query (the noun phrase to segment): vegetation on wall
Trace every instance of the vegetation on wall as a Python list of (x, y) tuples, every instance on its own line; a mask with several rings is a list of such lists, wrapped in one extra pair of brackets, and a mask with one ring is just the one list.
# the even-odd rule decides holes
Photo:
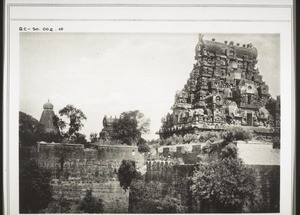
[(112, 139), (121, 141), (125, 144), (129, 145), (136, 144), (140, 141), (141, 137), (141, 135), (148, 132), (149, 130), (150, 120), (144, 117), (144, 114), (137, 110), (136, 111), (132, 111), (124, 112), (121, 114), (119, 119), (113, 122), (113, 128)]
[(241, 140), (247, 141), (253, 138), (253, 133), (252, 129), (241, 127), (235, 126), (231, 126), (221, 131), (203, 131), (198, 134), (187, 134), (183, 136), (172, 134), (174, 135), (168, 138), (159, 140), (161, 146), (162, 145), (176, 145), (181, 144), (200, 143), (204, 143), (208, 141), (212, 143), (222, 141), (227, 142)]
[(80, 212), (87, 213), (103, 213), (104, 209), (104, 205), (102, 200), (101, 198), (97, 198), (92, 195), (92, 190), (87, 190), (85, 196), (80, 203), (78, 209)]
[(29, 146), (36, 146), (37, 142), (41, 141), (50, 142), (56, 142), (60, 141), (61, 138), (59, 134), (51, 133), (43, 133), (43, 126), (38, 120), (27, 114), (20, 111), (19, 114), (19, 142), (20, 146), (28, 147)]
[(256, 195), (256, 175), (254, 170), (244, 165), (241, 159), (237, 158), (237, 150), (234, 144), (230, 143), (221, 150), (221, 158), (208, 162), (200, 162), (199, 165), (192, 178), (193, 183), (191, 187), (191, 190), (195, 199), (202, 205), (205, 205), (199, 210), (202, 212), (217, 212), (242, 212), (243, 205), (247, 202), (254, 202)]
[(164, 184), (159, 182), (155, 182), (151, 181), (147, 182), (140, 180), (135, 180), (131, 183), (130, 188), (129, 211), (131, 213), (181, 213), (185, 211), (185, 207), (181, 205), (180, 199), (175, 197), (172, 194), (174, 191), (173, 187), (168, 184)]
[(119, 118), (109, 118), (109, 122), (105, 116), (103, 123), (104, 128), (100, 133), (100, 139), (96, 142), (103, 141), (116, 141), (122, 144), (133, 145), (138, 145), (142, 138), (142, 134), (145, 134), (149, 132), (150, 119), (146, 118), (143, 113), (137, 110), (133, 111), (122, 112)]
[(118, 178), (120, 182), (120, 186), (126, 191), (129, 187), (133, 179), (135, 179), (137, 176), (137, 172), (135, 166), (135, 161), (129, 160), (123, 160), (118, 170)]
[(52, 192), (50, 183), (51, 177), (51, 171), (38, 166), (36, 162), (32, 160), (25, 161), (23, 160), (20, 164), (19, 180), (20, 208), (20, 213), (38, 213), (42, 209), (46, 208), (52, 200)]

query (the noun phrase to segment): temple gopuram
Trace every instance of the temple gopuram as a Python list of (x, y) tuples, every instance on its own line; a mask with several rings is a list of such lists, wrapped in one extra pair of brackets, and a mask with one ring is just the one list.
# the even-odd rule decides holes
[(204, 39), (201, 33), (195, 49), (195, 63), (186, 84), (182, 90), (177, 92), (175, 96), (175, 101), (172, 107), (172, 113), (168, 113), (162, 120), (162, 127), (158, 133), (162, 139), (175, 135), (184, 135), (187, 133), (196, 133), (205, 130), (221, 130), (231, 125), (238, 126), (247, 126), (268, 133), (274, 132), (274, 129), (280, 127), (280, 99), (279, 95), (276, 100), (270, 97), (268, 85), (263, 80), (263, 78), (256, 66), (258, 59), (258, 50), (251, 43), (246, 45), (234, 44), (234, 42), (217, 42), (214, 38), (210, 41)]
[(99, 133), (100, 139), (105, 140), (110, 140), (112, 139), (113, 129), (113, 123), (119, 120), (118, 119), (117, 117), (113, 118), (112, 116), (108, 117), (105, 115), (103, 119), (103, 128), (100, 133), (100, 135)]

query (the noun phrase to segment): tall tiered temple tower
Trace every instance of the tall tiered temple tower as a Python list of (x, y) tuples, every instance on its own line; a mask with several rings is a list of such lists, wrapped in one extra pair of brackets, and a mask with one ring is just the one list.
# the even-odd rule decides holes
[(57, 126), (55, 126), (54, 120), (55, 114), (53, 110), (54, 106), (49, 101), (43, 105), (43, 111), (40, 120), (40, 122), (43, 126), (43, 133), (49, 134), (53, 134), (55, 135), (59, 134), (59, 130)]
[[(172, 113), (163, 118), (163, 125), (159, 132), (162, 138), (170, 137), (173, 133), (183, 135), (186, 133), (195, 132), (203, 130), (219, 130), (231, 125), (271, 128), (275, 127), (279, 127), (280, 119), (280, 111), (277, 110), (277, 114), (271, 113), (266, 109), (266, 105), (269, 101), (270, 97), (268, 85), (263, 81), (258, 68), (256, 68), (258, 53), (257, 49), (251, 44), (241, 46), (238, 42), (235, 46), (234, 42), (216, 42), (214, 38), (210, 41), (203, 39), (203, 35), (200, 34), (198, 43), (195, 50), (195, 58), (196, 62), (183, 89), (176, 93), (174, 105), (172, 107)], [(279, 104), (280, 99), (279, 97), (276, 104)]]

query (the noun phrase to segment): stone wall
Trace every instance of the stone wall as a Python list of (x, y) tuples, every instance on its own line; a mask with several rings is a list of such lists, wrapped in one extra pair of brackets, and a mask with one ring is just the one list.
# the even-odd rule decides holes
[[(189, 188), (191, 182), (187, 177), (192, 176), (193, 172), (197, 165), (197, 156), (200, 152), (203, 144), (194, 144), (190, 145), (184, 144), (185, 145), (163, 146), (157, 149), (161, 157), (160, 160), (148, 160), (147, 164), (146, 181), (156, 181), (167, 184), (174, 187), (178, 197), (178, 192), (180, 195), (182, 204), (186, 206), (188, 211), (186, 212), (193, 212), (201, 210), (193, 198)], [(279, 212), (280, 200), (280, 149), (274, 149), (272, 144), (267, 142), (251, 142), (237, 141), (236, 144), (238, 149), (239, 157), (243, 159), (244, 163), (254, 169), (257, 174), (257, 190), (258, 196), (257, 201), (258, 203), (255, 207), (251, 206), (244, 206), (244, 212)], [(183, 158), (189, 154), (190, 159)], [(180, 163), (177, 158), (182, 158)]]
[(92, 149), (84, 149), (83, 145), (75, 144), (65, 144), (61, 145), (58, 143), (54, 144), (44, 143), (39, 143), (37, 149), (38, 162), (40, 166), (45, 167), (52, 170), (52, 179), (51, 183), (54, 191), (54, 198), (57, 198), (62, 195), (66, 198), (76, 200), (82, 199), (84, 196), (87, 189), (93, 189), (93, 195), (100, 198), (104, 201), (104, 212), (109, 213), (124, 213), (128, 212), (128, 201), (129, 193), (124, 191), (120, 186), (117, 175), (117, 171), (123, 160), (135, 160), (137, 168), (141, 168), (144, 164), (144, 156), (138, 152), (138, 148), (135, 146), (124, 146), (112, 145), (104, 146), (94, 144)]

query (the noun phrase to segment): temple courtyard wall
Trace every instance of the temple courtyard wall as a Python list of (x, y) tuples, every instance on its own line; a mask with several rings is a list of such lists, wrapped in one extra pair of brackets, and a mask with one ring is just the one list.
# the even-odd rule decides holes
[[(53, 197), (56, 198), (63, 196), (68, 199), (77, 200), (84, 198), (87, 189), (92, 189), (94, 196), (102, 199), (104, 203), (104, 213), (124, 213), (128, 212), (128, 207), (129, 191), (126, 192), (121, 188), (118, 180), (117, 171), (123, 160), (134, 160), (138, 169), (144, 165), (144, 156), (138, 152), (138, 148), (135, 146), (111, 145), (99, 145), (95, 144), (92, 149), (84, 149), (84, 145), (74, 144), (64, 144), (62, 150), (57, 143), (39, 143), (36, 151), (37, 155), (36, 157), (39, 165), (52, 171), (52, 177), (51, 184), (53, 188)], [(61, 162), (61, 157), (64, 157), (64, 163)]]
[[(146, 181), (155, 181), (170, 185), (180, 194), (182, 204), (187, 206), (190, 212), (197, 211), (197, 204), (193, 199), (190, 191), (188, 177), (192, 175), (198, 161), (198, 156), (202, 149), (205, 143), (195, 143), (165, 146), (161, 146), (157, 148), (152, 159), (139, 153), (137, 147), (134, 146), (94, 145), (92, 149), (84, 149), (83, 145), (73, 144), (64, 145), (65, 152), (61, 154), (57, 152), (56, 148), (59, 144), (39, 143), (37, 147), (22, 149), (22, 156), (26, 154), (37, 160), (39, 165), (52, 171), (52, 177), (51, 184), (53, 188), (53, 197), (56, 198), (63, 196), (68, 199), (79, 200), (83, 198), (87, 189), (92, 189), (94, 196), (101, 198), (104, 202), (104, 212), (109, 213), (124, 213), (128, 212), (129, 204), (129, 191), (125, 192), (120, 186), (118, 180), (117, 171), (123, 159), (134, 160), (138, 170), (144, 172)], [(238, 155), (245, 163), (257, 171), (257, 187), (260, 197), (257, 211), (264, 212), (278, 212), (280, 203), (280, 149), (273, 148), (272, 143), (263, 141), (237, 141)], [(60, 156), (64, 156), (64, 161), (61, 167)]]
[[(147, 164), (146, 181), (155, 181), (167, 184), (172, 185), (180, 195), (182, 204), (188, 207), (189, 212), (201, 211), (197, 202), (194, 202), (192, 195), (189, 189), (190, 184), (188, 177), (193, 175), (193, 172), (197, 166), (199, 152), (200, 152), (205, 143), (186, 144), (166, 146), (162, 146), (157, 149), (158, 157), (157, 159), (148, 159)], [(273, 143), (262, 141), (251, 141), (247, 142), (241, 141), (236, 141), (235, 143), (238, 149), (238, 154), (245, 164), (255, 170), (257, 178), (256, 188), (258, 196), (256, 208), (245, 206), (244, 208), (244, 212), (279, 212), (280, 202), (280, 149), (273, 148)]]

